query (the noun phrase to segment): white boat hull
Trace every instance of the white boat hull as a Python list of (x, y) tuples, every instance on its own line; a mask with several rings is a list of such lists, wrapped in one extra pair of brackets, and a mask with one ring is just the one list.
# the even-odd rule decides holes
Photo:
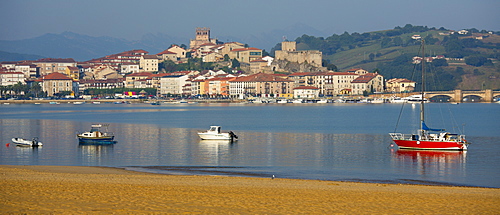
[(233, 131), (227, 132), (221, 132), (221, 127), (219, 126), (210, 126), (210, 129), (204, 132), (200, 132), (198, 133), (199, 137), (203, 140), (235, 140), (238, 138), (237, 135), (232, 132)]
[(21, 146), (34, 147), (41, 146), (44, 145), (40, 142), (36, 140), (28, 140), (21, 138), (12, 138), (12, 142), (14, 142), (17, 146)]
[(199, 137), (203, 140), (229, 140), (234, 139), (227, 133), (214, 134), (202, 133), (198, 133)]

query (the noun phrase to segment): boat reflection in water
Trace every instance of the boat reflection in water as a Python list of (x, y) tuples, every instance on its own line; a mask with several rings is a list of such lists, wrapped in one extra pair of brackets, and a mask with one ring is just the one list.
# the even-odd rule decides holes
[(84, 145), (80, 144), (78, 148), (80, 152), (81, 156), (81, 160), (83, 165), (106, 165), (105, 161), (111, 159), (108, 157), (113, 155), (113, 149), (114, 145), (110, 144), (104, 145)]
[(460, 182), (459, 178), (450, 179), (453, 177), (465, 176), (466, 151), (443, 151), (421, 150), (405, 150), (401, 149), (397, 150), (391, 149), (391, 153), (393, 157), (393, 161), (398, 165), (399, 172), (406, 172), (411, 171), (408, 173), (420, 175), (422, 180), (427, 180), (428, 176), (435, 176), (444, 181), (453, 181)]
[(229, 140), (200, 140), (199, 143), (199, 159), (203, 159), (202, 163), (206, 165), (217, 165), (221, 164), (220, 162), (221, 158), (223, 160), (227, 159), (230, 155), (230, 149), (235, 144), (233, 141)]

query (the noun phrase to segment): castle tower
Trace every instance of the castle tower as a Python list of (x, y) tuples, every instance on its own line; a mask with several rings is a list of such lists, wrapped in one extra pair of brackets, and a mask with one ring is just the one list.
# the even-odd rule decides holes
[(284, 41), (282, 42), (282, 46), (281, 50), (284, 51), (296, 51), (296, 42), (294, 41)]
[(201, 45), (205, 43), (212, 43), (216, 44), (217, 43), (217, 39), (211, 39), (210, 36), (210, 28), (204, 27), (199, 27), (197, 28), (196, 29), (196, 34), (195, 39), (191, 39), (190, 42), (190, 49), (195, 49), (199, 47)]
[(204, 28), (196, 28), (196, 39), (194, 40), (203, 41), (210, 41), (210, 28), (202, 27)]

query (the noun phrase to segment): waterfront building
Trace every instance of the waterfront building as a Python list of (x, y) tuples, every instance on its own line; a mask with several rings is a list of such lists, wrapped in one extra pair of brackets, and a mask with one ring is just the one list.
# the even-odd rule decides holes
[(315, 99), (319, 97), (320, 89), (316, 87), (310, 86), (301, 86), (293, 89), (293, 98), (302, 99)]
[(160, 96), (175, 95), (182, 95), (183, 93), (183, 87), (186, 83), (186, 80), (190, 77), (187, 75), (166, 75), (168, 76), (163, 76), (160, 78), (159, 93)]
[[(53, 96), (64, 91), (69, 92), (70, 92), (74, 95), (76, 95), (78, 91), (78, 82), (73, 82), (73, 79), (61, 73), (55, 72), (53, 72), (36, 80), (36, 81), (41, 83), (42, 89), (42, 91), (46, 92), (47, 96)], [(76, 83), (75, 85), (73, 84)]]
[(125, 79), (123, 78), (120, 78), (116, 79), (106, 79), (102, 80), (88, 79), (80, 79), (79, 82), (79, 91), (82, 92), (86, 90), (91, 88), (100, 89), (106, 89), (123, 88), (124, 86)]
[(125, 76), (125, 87), (128, 88), (136, 88), (136, 86), (140, 86), (146, 83), (148, 78), (153, 75), (152, 73), (148, 72), (141, 72), (139, 73), (133, 73)]
[(404, 92), (410, 92), (414, 91), (416, 83), (416, 82), (403, 78), (394, 78), (386, 81), (386, 91), (389, 92), (399, 92), (397, 93)]
[(366, 92), (368, 93), (383, 92), (383, 76), (377, 73), (367, 73), (363, 75), (361, 75), (355, 79), (351, 82), (352, 86), (352, 94), (355, 95), (363, 95), (365, 91)]
[(268, 97), (284, 97), (291, 98), (293, 95), (293, 81), (276, 75), (270, 74), (259, 73), (251, 75), (242, 77), (238, 77), (233, 80), (229, 81), (229, 92), (232, 97), (243, 98), (247, 96)]

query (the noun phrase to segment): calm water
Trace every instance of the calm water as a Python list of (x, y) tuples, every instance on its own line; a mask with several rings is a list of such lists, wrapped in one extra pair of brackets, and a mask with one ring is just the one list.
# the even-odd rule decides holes
[[(432, 127), (445, 127), (451, 132), (464, 129), (471, 144), (468, 152), (436, 152), (396, 150), (390, 147), (392, 142), (388, 134), (394, 131), (400, 110), (404, 116), (398, 125), (398, 131), (409, 132), (418, 127), (418, 106), (406, 105), (403, 110), (399, 104), (165, 104), (158, 106), (146, 104), (94, 104), (75, 105), (71, 104), (51, 105), (46, 104), (0, 105), (0, 165), (48, 165), (125, 167), (132, 170), (174, 174), (201, 174), (269, 177), (332, 180), (373, 182), (460, 185), (494, 187), (500, 188), (500, 104), (466, 104), (454, 105), (433, 103), (428, 105), (428, 125)], [(74, 135), (79, 131), (89, 130), (91, 123), (107, 123), (116, 136), (117, 144), (106, 146), (80, 146)], [(221, 141), (200, 141), (196, 132), (207, 129), (211, 125), (222, 125), (224, 130), (232, 130), (240, 137), (239, 141), (232, 143)], [(30, 138), (37, 136), (45, 145), (39, 148), (6, 147), (13, 137)]]

